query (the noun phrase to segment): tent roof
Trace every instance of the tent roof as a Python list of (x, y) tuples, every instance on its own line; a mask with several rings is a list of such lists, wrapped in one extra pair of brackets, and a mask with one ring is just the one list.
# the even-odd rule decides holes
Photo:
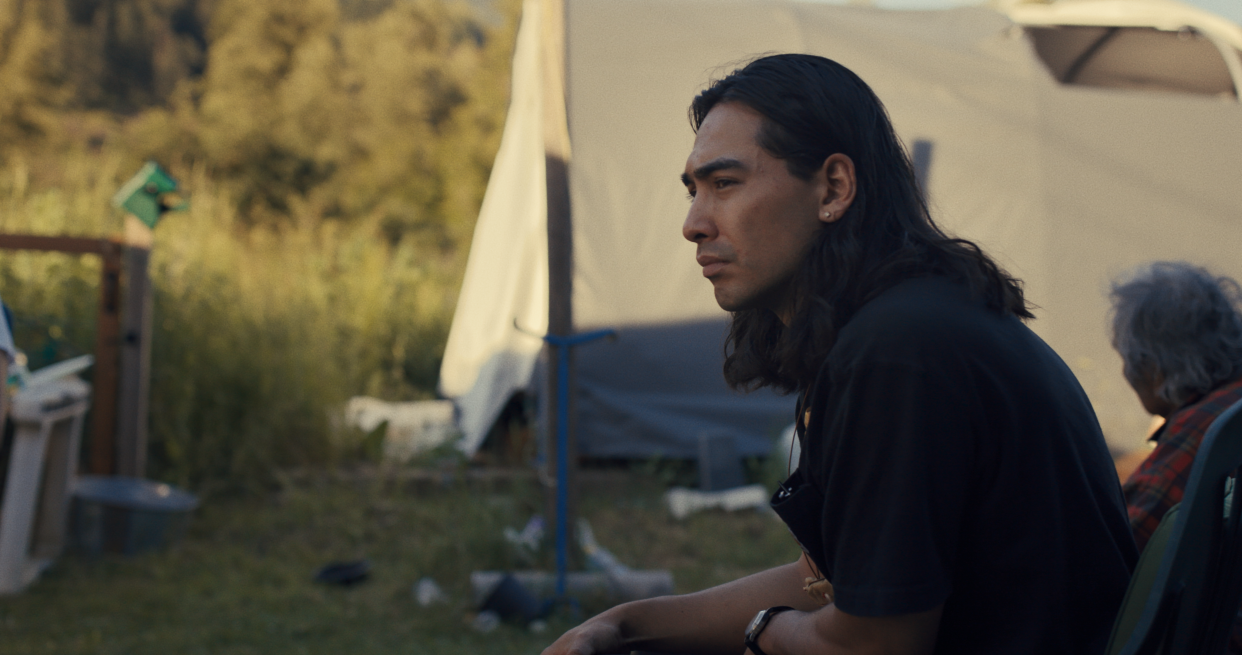
[(1234, 48), (1242, 50), (1242, 27), (1220, 16), (1173, 0), (1062, 0), (1054, 3), (1023, 3), (1012, 6), (1006, 13), (1017, 24), (1027, 26), (1046, 26), (1067, 25), (1090, 26), (1148, 27), (1160, 30), (1178, 32), (1189, 28), (1217, 38)]
[(1196, 93), (1238, 99), (1242, 88), (1242, 62), (1239, 51), (1242, 46), (1242, 29), (1221, 17), (1169, 0), (1064, 0), (1055, 4), (1020, 4), (1010, 9), (1008, 16), (1030, 33), (1037, 53), (1060, 82), (1069, 84)]

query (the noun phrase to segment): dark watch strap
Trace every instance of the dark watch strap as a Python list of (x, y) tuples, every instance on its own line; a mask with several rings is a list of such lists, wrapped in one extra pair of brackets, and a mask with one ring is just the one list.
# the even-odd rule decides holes
[(793, 607), (785, 606), (775, 606), (762, 611), (756, 615), (749, 626), (744, 637), (745, 646), (755, 655), (768, 655), (758, 645), (758, 638), (773, 617), (781, 612), (793, 610)]

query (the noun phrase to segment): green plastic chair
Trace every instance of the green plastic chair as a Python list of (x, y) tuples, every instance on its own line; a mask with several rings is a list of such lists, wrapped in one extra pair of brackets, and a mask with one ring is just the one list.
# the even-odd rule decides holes
[(1148, 597), (1155, 583), (1161, 562), (1167, 546), (1172, 527), (1180, 510), (1180, 502), (1169, 509), (1149, 539), (1147, 544), (1141, 554), (1131, 579), (1113, 628), (1106, 655), (1118, 655), (1138, 625)]
[(1114, 626), (1114, 630), (1106, 652), (1110, 655), (1220, 655), (1224, 653), (1232, 624), (1242, 601), (1242, 500), (1236, 498), (1240, 489), (1233, 483), (1242, 468), (1242, 400), (1223, 412), (1207, 430), (1198, 452), (1180, 505), (1166, 514), (1142, 554)]

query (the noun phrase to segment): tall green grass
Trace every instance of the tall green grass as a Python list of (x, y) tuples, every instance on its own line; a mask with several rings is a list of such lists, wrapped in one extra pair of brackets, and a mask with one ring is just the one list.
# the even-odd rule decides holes
[[(376, 220), (361, 218), (348, 223), (325, 219), (308, 207), (292, 207), (291, 219), (271, 226), (252, 226), (240, 217), (229, 189), (214, 182), (202, 167), (172, 167), (189, 194), (189, 211), (166, 214), (156, 230), (150, 275), (155, 290), (151, 372), (150, 475), (203, 490), (265, 483), (277, 468), (331, 463), (354, 448), (335, 419), (346, 397), (360, 393), (404, 400), (432, 396), (464, 255), (422, 247), (411, 237), (393, 240)], [(17, 339), (37, 366), (51, 359), (93, 350), (100, 264), (95, 257), (0, 251), (0, 293), (18, 317)], [(109, 205), (110, 196), (138, 164), (119, 154), (80, 152), (57, 158), (53, 179), (33, 186), (31, 167), (19, 160), (0, 170), (0, 232), (102, 236), (121, 231), (121, 217)]]

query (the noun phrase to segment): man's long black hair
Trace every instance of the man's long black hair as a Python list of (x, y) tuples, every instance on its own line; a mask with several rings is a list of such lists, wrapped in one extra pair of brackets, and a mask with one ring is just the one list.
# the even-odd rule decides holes
[(788, 54), (762, 57), (716, 81), (692, 101), (689, 117), (696, 132), (711, 109), (722, 102), (740, 102), (765, 117), (758, 135), (759, 145), (773, 156), (784, 160), (791, 174), (809, 180), (831, 154), (843, 153), (855, 163), (857, 186), (854, 202), (841, 218), (822, 227), (794, 283), (792, 320), (787, 327), (768, 308), (734, 311), (725, 347), (724, 376), (733, 389), (752, 389), (769, 386), (788, 392), (808, 387), (835, 342), (838, 331), (864, 303), (902, 280), (930, 274), (943, 275), (963, 283), (992, 309), (1031, 319), (1020, 281), (1007, 274), (974, 243), (948, 236), (932, 219), (905, 149), (896, 135), (883, 104), (858, 76), (833, 60), (811, 55)]

